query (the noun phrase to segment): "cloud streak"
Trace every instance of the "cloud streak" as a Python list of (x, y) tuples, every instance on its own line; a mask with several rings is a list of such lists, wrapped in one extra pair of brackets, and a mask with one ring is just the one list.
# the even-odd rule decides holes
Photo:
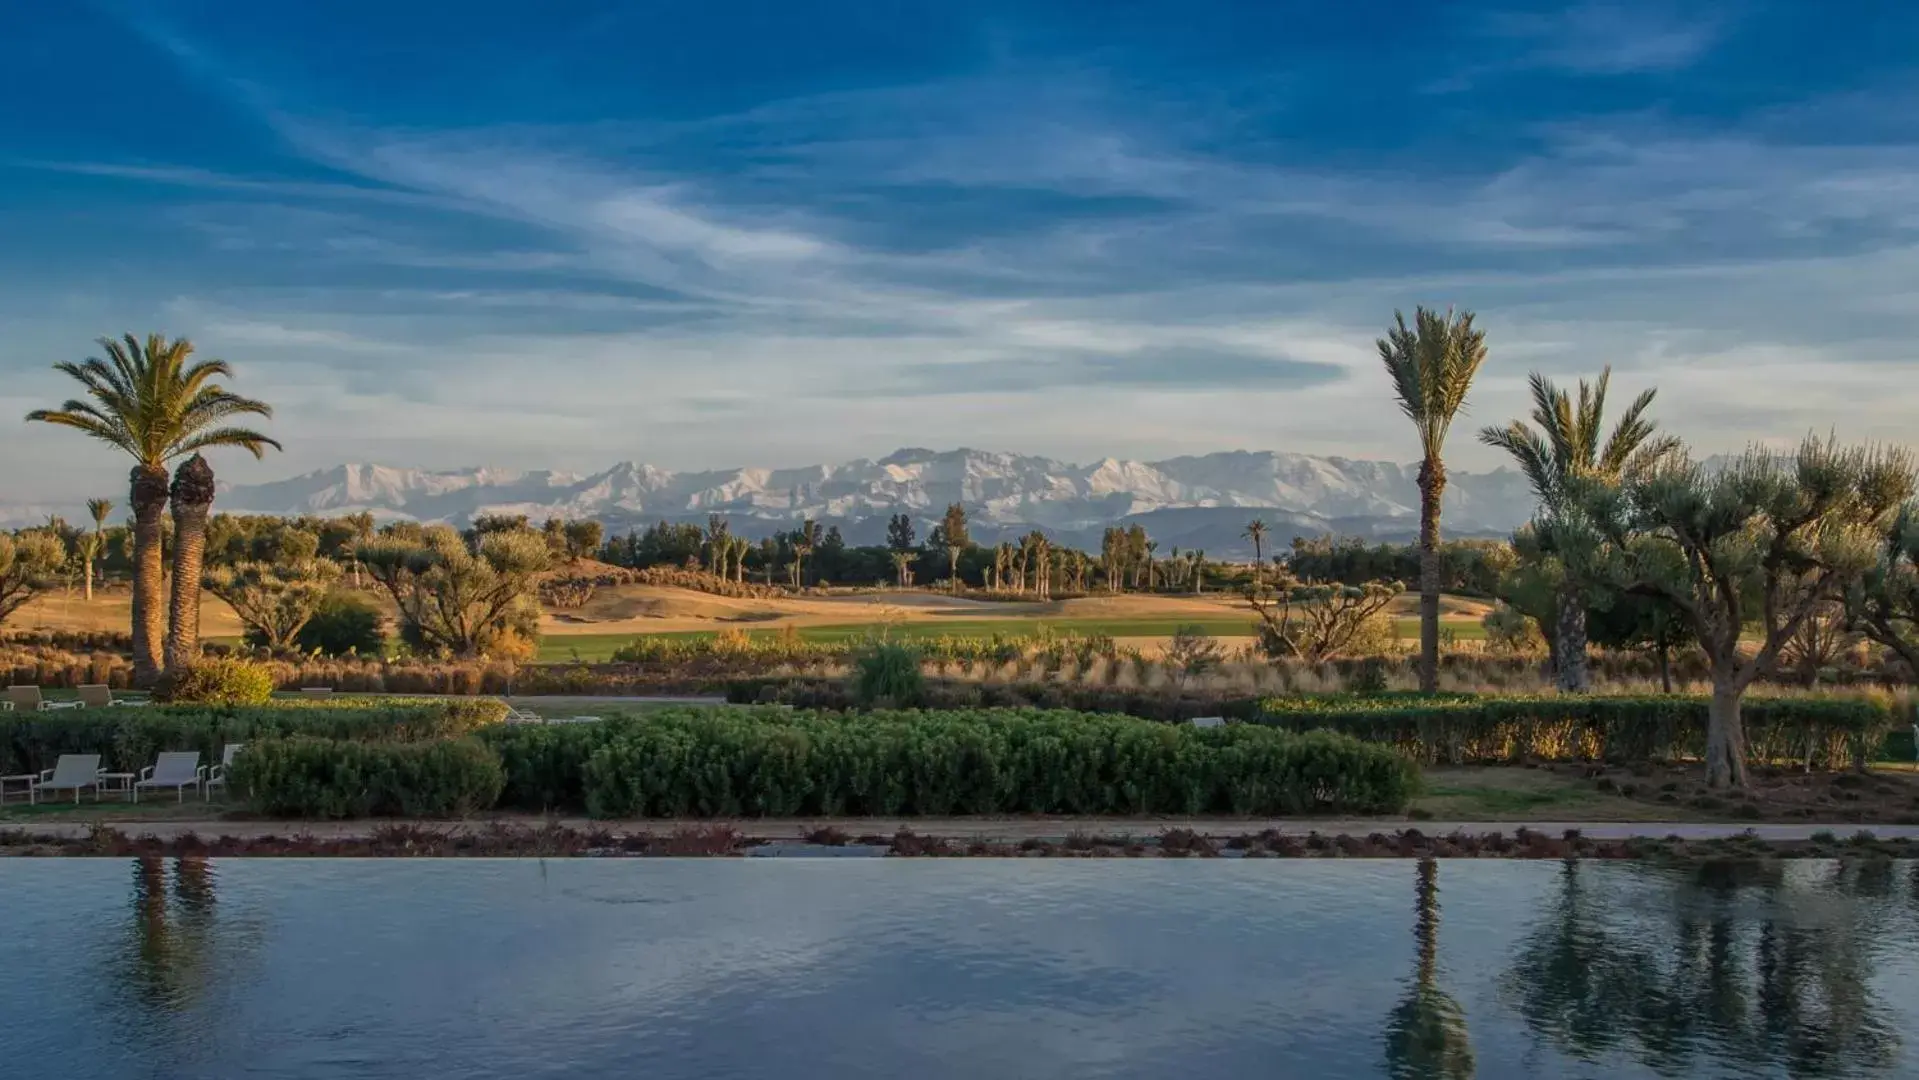
[[(1658, 9), (1580, 4), (1549, 15), (1492, 12), (1453, 38), (1459, 86), (1434, 100), (1421, 72), (1395, 107), (1432, 109), (1430, 147), (1315, 142), (1314, 86), (1222, 71), (1199, 96), (1190, 84), (1150, 83), (1118, 57), (1077, 53), (782, 94), (745, 108), (624, 120), (409, 123), (334, 109), (263, 60), (176, 29), (148, 30), (191, 75), (249, 118), (291, 163), (279, 171), (210, 163), (64, 159), (30, 147), (4, 176), (67, 177), (137, 195), (123, 217), (178, 244), (133, 290), (84, 307), (123, 321), (153, 318), (240, 363), (247, 390), (274, 399), (295, 458), (268, 471), (385, 456), (408, 464), (554, 466), (624, 455), (686, 468), (726, 461), (874, 456), (899, 443), (991, 446), (1083, 458), (1264, 447), (1399, 459), (1411, 451), (1379, 383), (1372, 340), (1395, 308), (1447, 302), (1480, 309), (1495, 359), (1473, 404), (1476, 421), (1521, 412), (1528, 366), (1571, 376), (1610, 363), (1661, 389), (1679, 431), (1710, 450), (1837, 423), (1893, 438), (1919, 401), (1907, 343), (1919, 327), (1907, 283), (1919, 266), (1919, 145), (1884, 134), (1849, 139), (1865, 89), (1797, 99), (1713, 118), (1641, 106), (1501, 115), (1487, 76), (1588, 82), (1678, 77), (1729, 47), (1733, 22), (1682, 20)], [(87, 341), (102, 329), (68, 314), (33, 319), (34, 346)], [(0, 450), (52, 461), (44, 433), (0, 432)], [(1887, 80), (1871, 96), (1883, 110), (1914, 104), (1911, 84)], [(1478, 447), (1459, 447), (1467, 466), (1490, 462)]]

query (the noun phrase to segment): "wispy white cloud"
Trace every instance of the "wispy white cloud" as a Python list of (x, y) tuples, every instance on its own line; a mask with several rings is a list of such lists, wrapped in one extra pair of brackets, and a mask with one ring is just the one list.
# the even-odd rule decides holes
[[(1919, 403), (1907, 346), (1919, 324), (1907, 285), (1919, 272), (1919, 147), (1902, 141), (1798, 142), (1763, 124), (1688, 125), (1654, 115), (1587, 117), (1533, 130), (1528, 148), (1464, 168), (1425, 168), (1412, 159), (1330, 160), (1278, 145), (1248, 146), (1199, 121), (1168, 123), (1093, 77), (1010, 74), (792, 99), (725, 116), (679, 123), (420, 131), (295, 116), (253, 88), (236, 99), (328, 182), (238, 176), (168, 165), (67, 164), (55, 167), (180, 191), (172, 218), (234, 268), (223, 281), (169, 283), (168, 325), (243, 363), (246, 389), (283, 403), (277, 423), (305, 467), (343, 458), (580, 467), (633, 456), (676, 467), (880, 454), (896, 443), (995, 446), (1074, 457), (1274, 446), (1366, 457), (1410, 457), (1404, 424), (1382, 397), (1372, 339), (1396, 307), (1449, 302), (1481, 310), (1496, 359), (1473, 403), (1475, 419), (1520, 411), (1527, 367), (1574, 375), (1611, 363), (1636, 381), (1662, 385), (1661, 409), (1684, 435), (1713, 450), (1844, 421), (1860, 434), (1894, 436)], [(1589, 4), (1548, 20), (1509, 19), (1489, 27), (1541, 63), (1593, 73), (1670, 69), (1703, 56), (1723, 24), (1650, 22)], [(738, 158), (689, 160), (684, 143), (719, 136)], [(292, 462), (234, 466), (241, 477), (285, 472)], [(1492, 461), (1462, 440), (1464, 467)], [(194, 60), (220, 81), (218, 61), (199, 51)]]
[(1730, 14), (1725, 6), (1718, 8), (1636, 0), (1585, 0), (1556, 11), (1495, 12), (1485, 18), (1483, 28), (1488, 36), (1524, 49), (1515, 64), (1556, 68), (1583, 74), (1608, 75), (1672, 71), (1685, 68), (1701, 57), (1724, 34)]

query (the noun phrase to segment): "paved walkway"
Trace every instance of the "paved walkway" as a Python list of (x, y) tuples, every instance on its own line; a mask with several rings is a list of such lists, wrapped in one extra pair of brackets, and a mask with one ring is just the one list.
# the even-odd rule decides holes
[[(1151, 838), (1171, 829), (1187, 829), (1211, 837), (1228, 837), (1273, 830), (1291, 836), (1390, 833), (1416, 828), (1427, 835), (1511, 833), (1523, 828), (1557, 837), (1572, 828), (1595, 840), (1674, 836), (1693, 841), (1753, 834), (1767, 841), (1804, 841), (1824, 831), (1844, 839), (1864, 830), (1882, 839), (1919, 840), (1919, 826), (1839, 824), (1801, 824), (1418, 822), (1373, 819), (1315, 820), (1076, 818), (902, 818), (597, 821), (583, 818), (546, 819), (524, 815), (463, 822), (422, 821), (411, 824), (452, 833), (482, 831), (496, 824), (531, 828), (550, 821), (579, 830), (603, 829), (617, 835), (663, 833), (728, 825), (750, 839), (792, 840), (829, 826), (852, 838), (867, 835), (889, 836), (904, 828), (922, 836), (956, 840), (1013, 843), (1029, 839), (1061, 841), (1072, 835)], [(0, 831), (19, 830), (38, 837), (83, 838), (96, 826), (112, 827), (128, 835), (167, 840), (191, 833), (203, 837), (311, 836), (320, 839), (361, 837), (395, 823), (392, 819), (348, 822), (139, 820), (65, 820), (0, 822)]]

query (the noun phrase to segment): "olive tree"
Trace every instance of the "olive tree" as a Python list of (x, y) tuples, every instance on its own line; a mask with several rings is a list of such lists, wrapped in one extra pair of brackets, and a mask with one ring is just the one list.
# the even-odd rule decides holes
[(450, 528), (440, 526), (423, 530), (418, 541), (392, 537), (359, 545), (355, 557), (398, 607), (401, 638), (417, 649), (473, 658), (502, 650), (513, 636), (530, 639), (538, 633), (537, 589), (539, 576), (550, 567), (552, 553), (542, 534), (522, 528), (479, 531), (469, 541)]
[(25, 532), (13, 537), (0, 533), (0, 625), (38, 594), (53, 586), (67, 558), (66, 548), (55, 536), (42, 532)]
[(329, 560), (310, 557), (283, 563), (249, 561), (210, 569), (204, 578), (207, 589), (233, 609), (248, 630), (248, 639), (276, 652), (292, 649), (301, 630), (305, 627), (342, 573), (340, 566)]
[(1399, 583), (1370, 582), (1364, 585), (1309, 585), (1282, 578), (1270, 590), (1255, 588), (1249, 595), (1250, 606), (1259, 620), (1257, 628), (1261, 651), (1273, 659), (1298, 657), (1314, 664), (1362, 651), (1368, 646), (1384, 612), (1404, 589)]
[[(1592, 530), (1586, 540), (1560, 545), (1572, 573), (1589, 581), (1664, 598), (1685, 615), (1709, 663), (1712, 682), (1705, 765), (1709, 787), (1742, 786), (1746, 783), (1746, 747), (1740, 711), (1742, 697), (1755, 679), (1772, 669), (1781, 650), (1809, 619), (1868, 575), (1915, 484), (1913, 459), (1907, 450), (1841, 446), (1833, 439), (1809, 438), (1789, 457), (1753, 448), (1715, 473), (1678, 453), (1616, 485), (1586, 484), (1579, 513), (1567, 514), (1555, 528)], [(1741, 640), (1750, 631), (1752, 648)]]
[(1904, 507), (1886, 537), (1875, 562), (1847, 597), (1847, 614), (1852, 626), (1871, 640), (1898, 655), (1906, 663), (1908, 677), (1919, 681), (1919, 503)]

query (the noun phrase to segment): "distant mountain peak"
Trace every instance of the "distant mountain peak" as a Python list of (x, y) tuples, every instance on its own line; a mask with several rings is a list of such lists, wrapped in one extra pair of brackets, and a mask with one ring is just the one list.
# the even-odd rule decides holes
[[(889, 515), (904, 512), (922, 520), (922, 536), (950, 502), (964, 504), (979, 538), (1042, 529), (1069, 543), (1092, 543), (1107, 525), (1149, 519), (1190, 532), (1177, 540), (1223, 556), (1237, 553), (1243, 520), (1256, 513), (1302, 532), (1349, 532), (1378, 537), (1411, 536), (1417, 524), (1415, 470), (1406, 464), (1241, 449), (1153, 462), (1107, 456), (1085, 465), (998, 451), (906, 447), (879, 458), (793, 467), (754, 466), (681, 473), (627, 460), (591, 474), (474, 468), (435, 471), (368, 463), (347, 464), (265, 484), (224, 488), (216, 508), (230, 513), (337, 514), (366, 511), (379, 518), (465, 523), (483, 512), (594, 519), (618, 530), (660, 520), (703, 521), (711, 513), (723, 514), (746, 536), (786, 529), (809, 517), (841, 528), (850, 542), (878, 542)], [(1449, 536), (1504, 534), (1529, 517), (1534, 507), (1523, 478), (1508, 469), (1487, 473), (1453, 473), (1447, 491), (1446, 526)]]

